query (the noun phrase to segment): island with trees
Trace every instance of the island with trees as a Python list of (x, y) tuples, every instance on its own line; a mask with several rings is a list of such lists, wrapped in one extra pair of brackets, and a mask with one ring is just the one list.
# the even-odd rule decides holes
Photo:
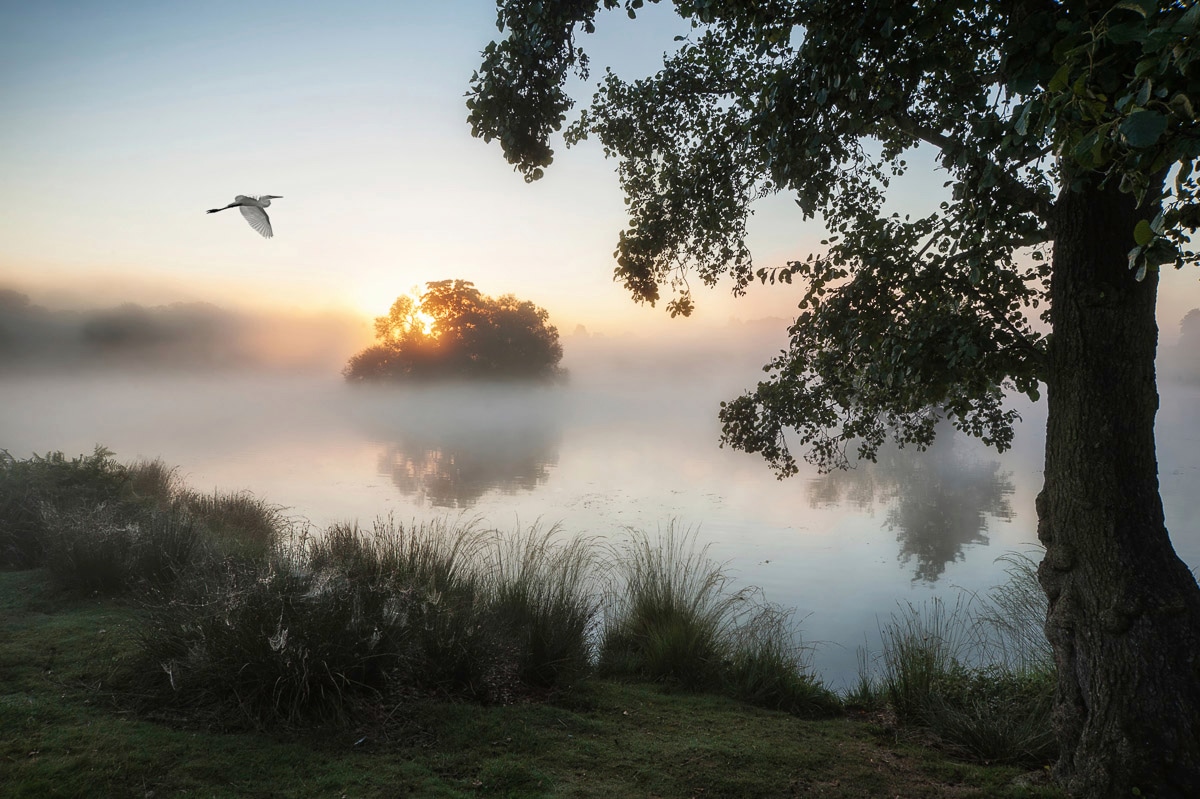
[(547, 310), (509, 294), (495, 298), (482, 294), (471, 281), (456, 279), (427, 282), (425, 291), (418, 299), (407, 295), (397, 298), (386, 315), (374, 319), (377, 343), (352, 356), (342, 373), (349, 382), (402, 381), (443, 379), (557, 379), (565, 374), (559, 365), (563, 352), (556, 327), (550, 324)]

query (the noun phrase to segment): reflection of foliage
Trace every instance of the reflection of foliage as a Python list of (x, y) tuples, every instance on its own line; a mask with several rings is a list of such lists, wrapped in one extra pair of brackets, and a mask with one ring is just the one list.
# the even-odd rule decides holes
[(378, 343), (353, 356), (342, 373), (350, 381), (385, 380), (437, 377), (538, 377), (555, 375), (563, 353), (556, 327), (549, 324), (546, 310), (508, 294), (494, 299), (479, 292), (470, 281), (445, 280), (427, 283), (427, 290), (419, 299), (403, 296), (397, 299), (387, 315), (374, 320)]
[(390, 424), (381, 414), (372, 419), (371, 435), (386, 444), (379, 458), (379, 472), (388, 475), (403, 495), (436, 507), (468, 508), (489, 492), (497, 491), (509, 494), (533, 490), (548, 479), (551, 468), (557, 463), (560, 431), (553, 402), (536, 390), (525, 390), (515, 387), (490, 387), (487, 393), (465, 394), (461, 387), (426, 395), (396, 399)]
[(1182, 319), (1179, 326), (1180, 336), (1176, 346), (1162, 349), (1163, 372), (1175, 379), (1190, 383), (1200, 383), (1200, 309), (1193, 308)]
[(895, 531), (900, 547), (899, 558), (904, 564), (915, 558), (914, 579), (933, 582), (940, 578), (947, 564), (962, 559), (964, 547), (988, 543), (987, 517), (1010, 519), (1014, 516), (1008, 499), (1014, 489), (1008, 474), (1000, 472), (1000, 462), (973, 460), (955, 449), (953, 434), (944, 434), (926, 453), (917, 453), (910, 449), (881, 451), (877, 464), (861, 464), (854, 470), (826, 474), (809, 483), (809, 498), (813, 506), (827, 506), (846, 501), (860, 508), (874, 508), (876, 501), (889, 504), (886, 517), (887, 528)]
[(1009, 519), (1013, 516), (1008, 497), (1014, 488), (1006, 475), (999, 474), (999, 462), (969, 462), (958, 458), (948, 459), (915, 459), (896, 503), (889, 509), (887, 520), (889, 528), (897, 532), (901, 560), (906, 563), (916, 557), (915, 579), (933, 582), (941, 576), (947, 563), (961, 559), (965, 546), (988, 543), (986, 516)]

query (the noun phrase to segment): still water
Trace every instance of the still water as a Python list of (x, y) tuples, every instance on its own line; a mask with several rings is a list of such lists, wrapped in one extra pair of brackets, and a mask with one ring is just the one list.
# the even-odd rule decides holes
[[(714, 559), (727, 562), (736, 585), (760, 585), (769, 600), (795, 609), (805, 642), (816, 645), (813, 664), (835, 687), (853, 681), (859, 645), (878, 651), (878, 626), (900, 603), (987, 589), (1003, 578), (1000, 554), (1033, 550), (1037, 535), (1033, 500), (1041, 484), (1044, 409), (1026, 404), (1015, 447), (1002, 456), (963, 436), (944, 434), (930, 452), (894, 451), (848, 472), (820, 475), (812, 471), (778, 482), (758, 457), (718, 448), (717, 404), (754, 378), (704, 379), (668, 370), (618, 370), (575, 375), (567, 385), (552, 387), (474, 386), (378, 391), (349, 388), (334, 377), (31, 377), (0, 382), (0, 445), (18, 458), (55, 449), (74, 455), (103, 443), (122, 460), (161, 457), (195, 489), (250, 490), (318, 525), (390, 514), (404, 521), (450, 516), (509, 531), (535, 523), (559, 525), (565, 533), (614, 539), (628, 527), (652, 532), (671, 523), (693, 528)], [(1200, 389), (1164, 386), (1158, 429), (1161, 483), (1168, 522), (1177, 550), (1190, 567), (1200, 566), (1200, 442), (1195, 423)]]

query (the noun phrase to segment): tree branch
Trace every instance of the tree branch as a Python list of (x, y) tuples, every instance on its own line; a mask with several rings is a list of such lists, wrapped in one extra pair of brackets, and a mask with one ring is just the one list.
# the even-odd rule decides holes
[(907, 115), (895, 113), (890, 117), (898, 129), (906, 134), (935, 147), (944, 152), (960, 149), (967, 153), (972, 162), (978, 165), (991, 165), (1006, 187), (1015, 194), (1043, 221), (1049, 226), (1052, 219), (1052, 206), (1047, 200), (1031, 189), (998, 164), (956, 140), (936, 130), (920, 124)]

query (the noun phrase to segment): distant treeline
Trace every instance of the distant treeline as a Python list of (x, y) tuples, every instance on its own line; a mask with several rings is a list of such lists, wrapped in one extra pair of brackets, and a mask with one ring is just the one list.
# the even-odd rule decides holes
[(235, 312), (202, 302), (149, 306), (127, 303), (112, 307), (81, 310), (53, 310), (34, 304), (27, 295), (8, 289), (0, 289), (0, 371), (30, 371), (119, 367), (181, 370), (280, 367), (329, 367), (338, 361), (358, 337), (346, 320), (331, 317), (321, 318), (261, 317)]

